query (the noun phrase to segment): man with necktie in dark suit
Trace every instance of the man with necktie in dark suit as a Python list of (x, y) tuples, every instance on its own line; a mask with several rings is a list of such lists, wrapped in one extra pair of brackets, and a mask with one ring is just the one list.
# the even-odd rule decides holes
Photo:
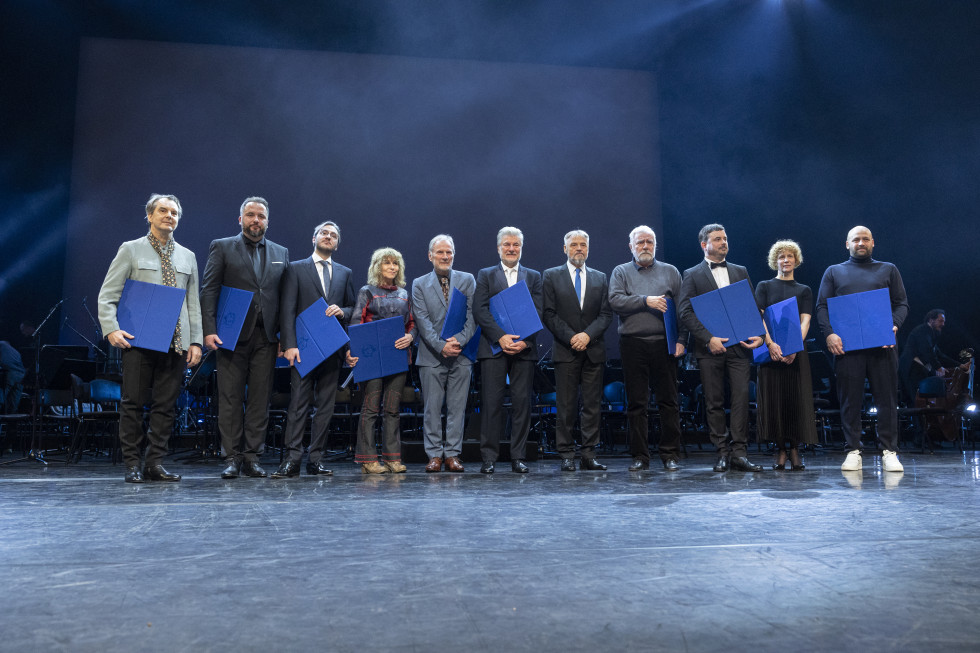
[[(221, 475), (225, 479), (237, 478), (240, 473), (250, 477), (263, 477), (267, 474), (259, 464), (258, 457), (264, 448), (268, 421), (268, 410), (278, 346), (280, 282), (288, 262), (288, 250), (265, 237), (269, 222), (269, 203), (261, 197), (249, 197), (242, 204), (238, 221), (242, 231), (239, 235), (215, 240), (211, 243), (201, 291), (201, 306), (206, 348), (217, 353), (218, 424), (226, 466)], [(254, 293), (237, 343), (223, 343), (218, 334), (217, 311), (222, 285)], [(219, 348), (223, 345), (233, 345), (233, 349)]]
[[(519, 341), (517, 334), (507, 334), (495, 321), (490, 310), (490, 298), (519, 281), (525, 281), (537, 310), (541, 312), (542, 282), (540, 273), (519, 264), (524, 239), (521, 230), (515, 227), (504, 227), (497, 234), (497, 247), (500, 264), (479, 270), (473, 302), (473, 316), (482, 330), (477, 356), (481, 366), (481, 441), (482, 473), (491, 474), (499, 454), (499, 439), (506, 426), (506, 417), (504, 405), (508, 375), (510, 380), (511, 418), (510, 450), (512, 472), (526, 474), (529, 470), (524, 461), (527, 437), (530, 425), (531, 393), (536, 361), (538, 357), (534, 336)], [(492, 350), (492, 344), (496, 344), (503, 350), (495, 355)]]
[[(694, 352), (699, 365), (710, 437), (719, 457), (714, 467), (715, 472), (724, 472), (731, 468), (755, 472), (763, 468), (748, 461), (747, 454), (751, 350), (761, 345), (763, 341), (761, 337), (755, 336), (730, 347), (725, 347), (726, 339), (719, 338), (710, 333), (695, 314), (689, 299), (743, 280), (750, 280), (746, 268), (727, 261), (728, 243), (725, 228), (719, 224), (708, 224), (700, 230), (699, 239), (705, 258), (703, 262), (684, 271), (678, 315), (680, 320), (690, 333), (692, 340), (690, 349)], [(730, 431), (726, 428), (726, 421), (724, 405), (726, 374), (728, 379), (731, 393)]]
[(546, 270), (543, 274), (543, 323), (554, 334), (553, 360), (555, 368), (557, 417), (556, 440), (562, 471), (575, 471), (575, 444), (572, 430), (578, 411), (580, 388), (582, 401), (581, 424), (581, 469), (603, 472), (607, 467), (596, 460), (595, 449), (598, 443), (604, 366), (606, 356), (604, 335), (613, 318), (608, 299), (608, 279), (604, 273), (585, 267), (589, 248), (589, 235), (583, 230), (572, 230), (564, 236), (565, 264)]
[(295, 363), (300, 360), (296, 334), (296, 317), (320, 298), (324, 298), (328, 306), (325, 313), (328, 317), (336, 317), (344, 327), (350, 320), (356, 299), (350, 269), (331, 259), (340, 243), (340, 227), (332, 221), (325, 221), (316, 227), (313, 237), (315, 251), (311, 257), (290, 263), (284, 277), (281, 295), (281, 343), (284, 356), (293, 368), (291, 372), (291, 391), (285, 440), (286, 458), (271, 477), (276, 478), (294, 477), (299, 474), (303, 450), (302, 441), (310, 404), (314, 405), (307, 473), (313, 475), (329, 475), (333, 472), (325, 466), (322, 457), (334, 408), (340, 370), (343, 364), (345, 349), (341, 348), (302, 378), (295, 368)]

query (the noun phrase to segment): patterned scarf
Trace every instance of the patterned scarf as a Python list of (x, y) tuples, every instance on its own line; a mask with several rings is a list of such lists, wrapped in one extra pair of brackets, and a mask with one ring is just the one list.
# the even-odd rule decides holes
[[(150, 232), (147, 235), (148, 241), (161, 258), (162, 278), (164, 285), (172, 287), (176, 287), (176, 276), (174, 267), (171, 259), (174, 249), (174, 241), (171, 237), (165, 244), (160, 241)], [(183, 353), (182, 348), (181, 327), (179, 318), (174, 332), (173, 345), (174, 351), (179, 354)]]
[(449, 287), (450, 289), (449, 279), (448, 275), (446, 276), (437, 275), (439, 280), (444, 297), (448, 304), (449, 298)]

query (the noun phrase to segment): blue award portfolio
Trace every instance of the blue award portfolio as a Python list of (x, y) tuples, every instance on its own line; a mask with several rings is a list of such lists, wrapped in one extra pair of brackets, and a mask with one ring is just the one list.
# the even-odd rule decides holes
[(833, 330), (842, 340), (845, 352), (896, 344), (893, 323), (890, 294), (887, 288), (875, 290), (828, 298), (827, 302), (830, 322)]
[(217, 334), (222, 343), (219, 347), (228, 350), (235, 350), (254, 292), (222, 286), (217, 307), (216, 321), (217, 327)]
[(667, 311), (663, 314), (667, 343), (668, 355), (675, 356), (678, 333), (678, 323), (675, 303), (671, 297), (666, 297), (667, 307)]
[(135, 336), (133, 340), (129, 341), (132, 346), (163, 352), (169, 351), (186, 293), (185, 289), (127, 279), (117, 307), (117, 319), (119, 328)]
[[(440, 333), (440, 338), (445, 340), (461, 332), (465, 326), (467, 314), (467, 296), (457, 288), (453, 288), (451, 294), (443, 327)], [(481, 330), (478, 325), (475, 332), (463, 349), (462, 354), (474, 362), (476, 358)]]
[[(542, 330), (543, 326), (525, 281), (521, 280), (490, 298), (490, 309), (492, 316), (496, 322), (507, 334), (516, 335), (522, 340)], [(497, 343), (492, 343), (492, 350), (495, 355), (502, 351)]]
[(349, 339), (336, 317), (329, 317), (324, 314), (328, 307), (323, 298), (319, 297), (317, 301), (297, 316), (295, 324), (297, 345), (301, 359), (294, 365), (302, 378), (312, 370), (347, 343)]
[(691, 303), (697, 317), (709, 332), (715, 337), (728, 339), (724, 344), (727, 348), (753, 337), (765, 334), (759, 310), (753, 296), (747, 280), (742, 280), (726, 287), (691, 298)]
[[(792, 297), (767, 307), (764, 312), (763, 317), (771, 338), (779, 345), (784, 356), (788, 356), (794, 353), (800, 352), (804, 349), (798, 305), (796, 297)], [(759, 364), (771, 362), (768, 347), (762, 346), (753, 350), (753, 362)]]
[(396, 349), (394, 342), (405, 335), (405, 323), (403, 317), (394, 317), (385, 319), (349, 326), (351, 356), (359, 359), (353, 370), (353, 380), (357, 383), (406, 371), (408, 367), (408, 354), (406, 349)]

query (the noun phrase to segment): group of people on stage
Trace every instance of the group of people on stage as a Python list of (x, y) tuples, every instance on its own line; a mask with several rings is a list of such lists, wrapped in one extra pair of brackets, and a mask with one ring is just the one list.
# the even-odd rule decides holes
[[(473, 362), (462, 352), (480, 329), (477, 353), (481, 376), (481, 473), (494, 473), (507, 423), (505, 397), (509, 395), (511, 471), (526, 474), (525, 454), (531, 414), (532, 383), (538, 354), (534, 338), (507, 333), (492, 316), (490, 298), (516, 283), (525, 282), (544, 326), (554, 335), (553, 357), (556, 387), (556, 443), (563, 471), (576, 471), (574, 425), (580, 419), (580, 469), (606, 470), (596, 458), (606, 350), (604, 335), (615, 313), (618, 317), (632, 472), (650, 468), (647, 409), (653, 387), (661, 421), (660, 457), (666, 471), (679, 470), (681, 428), (677, 386), (677, 361), (689, 345), (699, 365), (709, 434), (717, 452), (715, 472), (763, 470), (747, 458), (751, 349), (767, 346), (772, 362), (760, 367), (758, 375), (758, 422), (762, 438), (777, 443), (776, 469), (804, 469), (798, 446), (817, 441), (807, 352), (785, 355), (767, 332), (731, 346), (703, 326), (690, 299), (749, 278), (746, 268), (728, 260), (729, 241), (722, 224), (706, 224), (697, 235), (705, 260), (684, 272), (656, 258), (657, 237), (651, 228), (639, 225), (628, 235), (631, 260), (616, 267), (609, 276), (588, 266), (589, 234), (577, 229), (564, 235), (565, 262), (542, 273), (520, 264), (524, 238), (519, 228), (503, 227), (497, 234), (498, 263), (472, 274), (454, 269), (454, 239), (446, 233), (432, 237), (427, 254), (433, 269), (407, 286), (403, 256), (392, 247), (377, 249), (371, 258), (366, 285), (355, 291), (352, 270), (334, 259), (342, 238), (339, 224), (327, 220), (313, 228), (313, 255), (290, 262), (287, 249), (266, 238), (270, 204), (261, 197), (247, 197), (240, 209), (241, 233), (212, 241), (200, 291), (195, 255), (172, 238), (182, 216), (176, 196), (153, 194), (146, 205), (147, 236), (121, 244), (99, 293), (99, 320), (109, 342), (122, 350), (122, 393), (119, 435), (127, 482), (181, 480), (162, 466), (185, 368), (199, 363), (204, 347), (217, 353), (218, 426), (225, 465), (221, 478), (267, 476), (259, 461), (266, 437), (273, 371), (279, 351), (292, 367), (284, 461), (270, 476), (283, 479), (300, 475), (306, 419), (314, 406), (306, 474), (331, 475), (323, 458), (341, 367), (359, 362), (346, 348), (334, 353), (303, 377), (294, 366), (300, 359), (295, 323), (297, 315), (322, 298), (327, 311), (344, 326), (394, 317), (404, 319), (404, 333), (393, 345), (415, 358), (422, 386), (426, 472), (464, 472), (461, 456), (465, 412)], [(843, 430), (849, 449), (842, 470), (861, 469), (861, 413), (866, 378), (878, 408), (877, 429), (885, 472), (903, 471), (897, 455), (897, 358), (893, 347), (846, 351), (830, 325), (827, 298), (887, 287), (896, 332), (908, 313), (906, 294), (896, 266), (872, 258), (874, 243), (870, 230), (857, 225), (847, 234), (848, 261), (827, 268), (816, 299), (816, 318), (835, 361)], [(355, 458), (365, 474), (404, 473), (400, 449), (399, 405), (408, 374), (401, 372), (365, 383)], [(186, 289), (170, 350), (164, 353), (130, 346), (132, 335), (118, 328), (117, 307), (127, 278)], [(759, 309), (795, 296), (804, 340), (815, 308), (812, 291), (793, 277), (804, 256), (795, 241), (781, 240), (772, 245), (767, 262), (777, 275), (754, 288)], [(222, 285), (254, 293), (238, 341), (231, 348), (217, 336), (217, 307)], [(466, 296), (467, 310), (463, 329), (444, 340), (441, 335), (454, 289)], [(679, 320), (677, 345), (669, 352), (665, 314), (673, 301)], [(142, 422), (146, 405), (149, 411), (145, 459), (141, 465)], [(373, 431), (381, 418), (382, 452), (378, 458)], [(730, 391), (730, 417), (726, 420), (726, 377)]]

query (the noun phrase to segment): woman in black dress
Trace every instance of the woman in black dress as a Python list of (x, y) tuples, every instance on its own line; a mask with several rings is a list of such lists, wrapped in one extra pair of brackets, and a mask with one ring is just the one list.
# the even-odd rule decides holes
[[(809, 363), (806, 350), (783, 357), (779, 346), (767, 334), (765, 340), (772, 362), (759, 366), (757, 387), (758, 425), (760, 438), (776, 443), (777, 455), (773, 469), (784, 469), (788, 457), (794, 471), (804, 470), (798, 447), (800, 443), (813, 444), (817, 441)], [(803, 259), (799, 244), (790, 240), (779, 240), (769, 249), (768, 262), (770, 268), (777, 271), (777, 278), (758, 283), (755, 292), (756, 303), (762, 309), (792, 297), (797, 299), (803, 340), (806, 340), (812, 314), (813, 298), (811, 288), (795, 281), (794, 272)]]

